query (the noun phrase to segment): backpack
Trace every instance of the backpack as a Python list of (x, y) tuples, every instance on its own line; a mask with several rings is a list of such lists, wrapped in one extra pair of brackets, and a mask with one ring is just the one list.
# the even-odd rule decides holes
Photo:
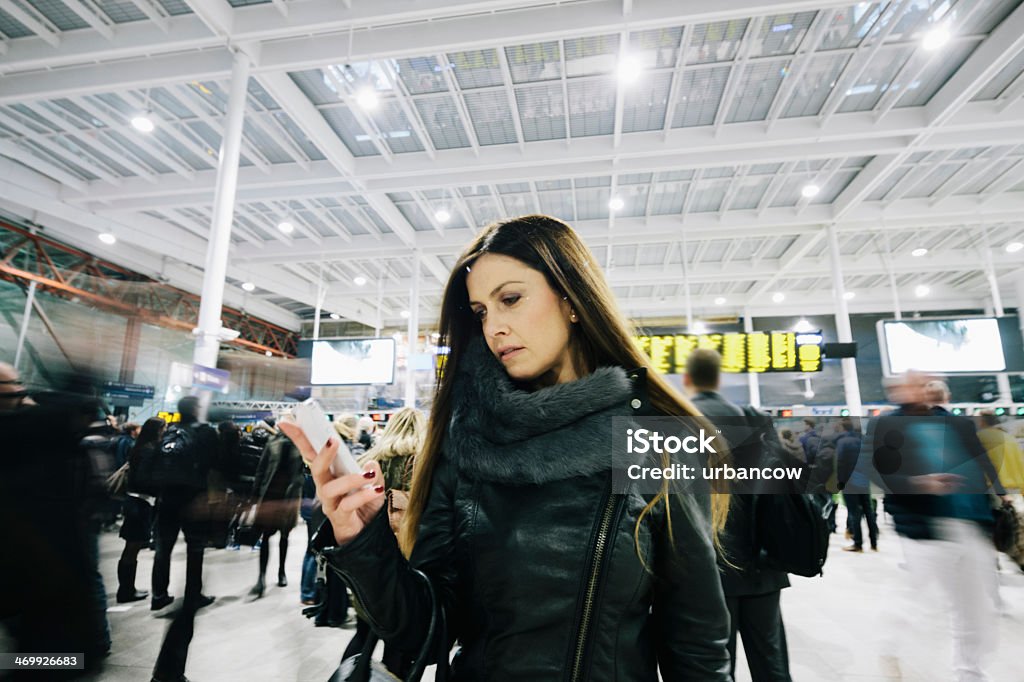
[(202, 465), (197, 439), (194, 429), (188, 426), (172, 425), (165, 431), (159, 447), (156, 470), (160, 487), (181, 487), (198, 489), (205, 488), (207, 484), (205, 469)]
[[(830, 496), (825, 496), (793, 492), (789, 493), (757, 494), (753, 506), (753, 530), (756, 553), (759, 557), (759, 564), (764, 567), (806, 577), (821, 576), (827, 556), (829, 535), (828, 518), (833, 504)], [(793, 458), (783, 456), (782, 447), (777, 437), (768, 434), (762, 441), (766, 457), (785, 462)], [(743, 409), (749, 425), (755, 428), (761, 428), (769, 417), (746, 405)]]

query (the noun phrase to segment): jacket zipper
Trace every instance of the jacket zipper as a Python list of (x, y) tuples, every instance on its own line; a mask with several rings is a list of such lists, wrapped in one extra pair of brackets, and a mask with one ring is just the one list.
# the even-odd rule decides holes
[(583, 667), (583, 661), (589, 630), (594, 608), (594, 599), (601, 571), (604, 556), (607, 546), (610, 527), (614, 514), (616, 497), (609, 493), (607, 503), (603, 512), (597, 533), (590, 573), (586, 589), (584, 603), (577, 638), (570, 681), (577, 682), (582, 679)]

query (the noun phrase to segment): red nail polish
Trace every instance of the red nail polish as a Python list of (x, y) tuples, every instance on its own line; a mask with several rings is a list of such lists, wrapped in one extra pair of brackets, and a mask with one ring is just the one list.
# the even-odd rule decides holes
[(328, 439), (326, 443), (326, 446), (329, 447), (333, 445), (333, 443), (332, 439)]
[(377, 493), (383, 493), (385, 489), (383, 485), (382, 485), (374, 487), (374, 491)]
[(375, 478), (376, 472), (371, 470), (372, 471), (367, 471), (362, 474), (364, 478), (369, 479)]

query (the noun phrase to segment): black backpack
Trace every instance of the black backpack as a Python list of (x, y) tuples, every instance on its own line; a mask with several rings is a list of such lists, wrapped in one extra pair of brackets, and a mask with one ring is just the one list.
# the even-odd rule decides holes
[[(829, 535), (828, 518), (833, 504), (831, 497), (804, 493), (777, 493), (757, 495), (754, 503), (753, 530), (756, 553), (759, 557), (759, 564), (764, 567), (806, 577), (821, 576), (827, 556)], [(781, 463), (792, 458), (783, 456), (780, 442), (770, 434), (762, 440), (766, 458)], [(744, 412), (749, 424), (756, 428), (763, 426), (767, 416), (746, 405)]]
[(180, 487), (198, 489), (205, 488), (207, 484), (205, 468), (202, 464), (196, 434), (193, 428), (188, 426), (172, 425), (164, 432), (157, 457), (158, 461), (157, 469), (158, 481), (161, 488), (172, 487)]

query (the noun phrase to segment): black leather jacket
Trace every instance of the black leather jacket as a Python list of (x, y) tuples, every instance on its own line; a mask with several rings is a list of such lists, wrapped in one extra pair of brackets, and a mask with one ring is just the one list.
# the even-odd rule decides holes
[[(633, 539), (638, 517), (648, 500), (637, 494), (611, 495), (610, 460), (592, 451), (607, 448), (610, 416), (647, 408), (642, 372), (627, 373), (607, 367), (579, 381), (526, 394), (511, 387), (499, 374), (474, 378), (477, 388), (488, 391), (486, 407), (472, 390), (457, 394), (448, 452), (437, 465), (411, 560), (404, 560), (383, 512), (357, 537), (342, 547), (332, 547), (333, 531), (326, 523), (315, 540), (331, 567), (340, 573), (356, 594), (377, 634), (408, 651), (419, 650), (429, 617), (426, 589), (407, 568), (411, 565), (428, 574), (446, 608), (449, 636), (461, 645), (451, 668), (454, 680), (606, 680), (655, 682), (659, 668), (664, 680), (728, 680), (728, 618), (710, 537), (709, 500), (681, 494), (670, 498), (674, 545), (670, 542), (664, 505), (658, 505), (639, 527), (639, 556)], [(505, 418), (513, 405), (517, 416), (511, 427)], [(530, 420), (542, 416), (555, 423), (542, 425)]]

